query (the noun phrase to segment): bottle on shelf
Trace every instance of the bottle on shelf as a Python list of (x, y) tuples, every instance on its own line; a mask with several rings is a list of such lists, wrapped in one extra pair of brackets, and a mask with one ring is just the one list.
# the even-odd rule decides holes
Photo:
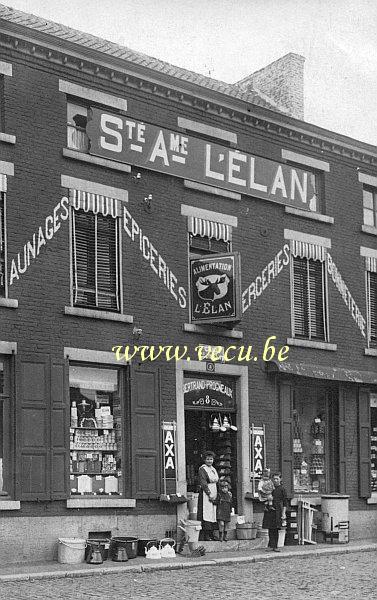
[(72, 401), (71, 408), (71, 427), (74, 428), (78, 426), (78, 413), (76, 403), (76, 401)]

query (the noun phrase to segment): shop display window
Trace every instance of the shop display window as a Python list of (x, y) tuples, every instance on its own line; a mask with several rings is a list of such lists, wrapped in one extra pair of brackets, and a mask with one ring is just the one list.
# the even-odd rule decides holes
[(123, 435), (123, 420), (120, 390), (120, 370), (71, 365), (69, 370), (70, 388), (70, 490), (72, 495), (91, 495), (102, 496), (121, 495), (123, 491), (123, 476), (122, 455), (124, 442)]
[(306, 394), (304, 390), (295, 394), (293, 416), (293, 480), (295, 493), (325, 493), (328, 488), (328, 433), (327, 404), (325, 394)]
[(371, 491), (377, 494), (377, 394), (371, 394), (370, 403), (371, 425)]

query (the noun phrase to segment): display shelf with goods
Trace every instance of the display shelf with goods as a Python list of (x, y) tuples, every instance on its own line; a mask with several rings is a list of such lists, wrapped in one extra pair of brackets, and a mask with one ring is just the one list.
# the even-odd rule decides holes
[(324, 493), (326, 490), (326, 428), (325, 413), (322, 406), (323, 403), (319, 402), (313, 404), (301, 399), (296, 400), (295, 408), (293, 412), (293, 473), (294, 491), (298, 493)]
[[(198, 471), (203, 462), (203, 455), (206, 450), (212, 450), (215, 454), (214, 465), (218, 473), (220, 480), (228, 480), (236, 503), (237, 467), (237, 429), (233, 424), (236, 420), (236, 413), (213, 413), (197, 410), (185, 410), (186, 451), (186, 466), (187, 492), (199, 492), (198, 481)], [(220, 427), (226, 430), (221, 430)]]
[(117, 371), (104, 370), (84, 367), (72, 367), (70, 373), (70, 485), (71, 495), (85, 495), (102, 496), (121, 495), (123, 486), (122, 479), (122, 444), (123, 440), (120, 397), (118, 393)]

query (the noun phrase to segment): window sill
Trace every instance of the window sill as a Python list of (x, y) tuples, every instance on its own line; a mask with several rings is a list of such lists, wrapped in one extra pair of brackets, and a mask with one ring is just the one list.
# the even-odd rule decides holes
[(120, 163), (109, 159), (106, 159), (89, 154), (67, 148), (63, 148), (63, 156), (69, 158), (89, 163), (94, 164), (108, 168), (128, 173), (131, 172), (131, 166), (127, 164)]
[(109, 320), (118, 322), (122, 322), (132, 324), (135, 318), (131, 315), (128, 315), (97, 310), (94, 310), (76, 307), (66, 306), (64, 309), (64, 314), (72, 316), (76, 316), (95, 319), (102, 320)]
[(331, 351), (336, 351), (338, 345), (325, 342), (314, 341), (295, 338), (287, 338), (287, 345), (290, 346), (303, 347)]
[(222, 337), (237, 339), (243, 339), (243, 332), (238, 330), (230, 329), (225, 329), (218, 327), (202, 325), (198, 325), (189, 323), (185, 323), (183, 326), (183, 331), (191, 333), (212, 335)]
[(2, 142), (10, 144), (16, 144), (16, 136), (14, 135), (8, 134), (1, 132), (0, 133), (0, 142)]
[(377, 348), (368, 348), (364, 350), (364, 353), (366, 356), (370, 356), (377, 357)]
[(377, 504), (377, 492), (372, 492), (371, 497), (366, 499), (367, 504)]
[(15, 510), (20, 510), (21, 506), (19, 501), (5, 500), (0, 500), (0, 511)]
[(334, 218), (330, 216), (308, 211), (303, 210), (288, 206), (285, 206), (285, 213), (291, 214), (302, 217), (312, 220), (318, 221), (330, 224), (334, 224)]
[(136, 499), (107, 498), (95, 498), (87, 497), (85, 498), (71, 498), (67, 500), (67, 508), (136, 508)]
[(377, 227), (375, 227), (363, 224), (361, 228), (362, 230), (362, 232), (372, 235), (377, 235)]
[(305, 493), (299, 492), (301, 493), (295, 492), (294, 491), (295, 496), (292, 498), (290, 502), (291, 506), (298, 506), (299, 499), (303, 499), (310, 502), (311, 505), (317, 505), (315, 506), (321, 505), (321, 496), (322, 495), (309, 492)]
[(14, 299), (6, 298), (0, 298), (0, 307), (11, 308), (13, 309), (18, 308), (18, 300)]

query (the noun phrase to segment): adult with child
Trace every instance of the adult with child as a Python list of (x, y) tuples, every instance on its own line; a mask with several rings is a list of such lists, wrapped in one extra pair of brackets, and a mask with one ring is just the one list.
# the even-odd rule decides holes
[(274, 489), (272, 492), (272, 506), (267, 505), (264, 514), (262, 526), (264, 529), (268, 529), (269, 536), (268, 551), (280, 552), (278, 544), (279, 529), (286, 526), (286, 512), (288, 505), (288, 501), (286, 491), (281, 482), (281, 473), (278, 472), (273, 474), (272, 479), (274, 485)]
[(198, 511), (197, 518), (201, 521), (203, 534), (206, 541), (214, 540), (214, 532), (217, 528), (216, 504), (217, 494), (217, 485), (219, 478), (218, 474), (213, 465), (215, 453), (207, 450), (204, 454), (204, 462), (200, 467), (198, 473), (199, 492), (198, 505)]

